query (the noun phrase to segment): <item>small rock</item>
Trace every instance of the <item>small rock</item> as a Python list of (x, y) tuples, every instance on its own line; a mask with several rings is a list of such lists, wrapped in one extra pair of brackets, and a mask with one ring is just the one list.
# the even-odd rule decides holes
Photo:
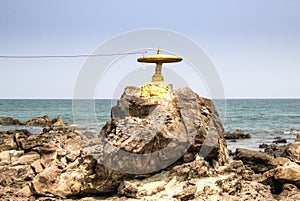
[(279, 137), (275, 138), (276, 140), (273, 141), (274, 144), (275, 142), (276, 144), (281, 143), (287, 143), (287, 139)]
[(243, 131), (239, 129), (236, 129), (235, 131), (231, 133), (232, 132), (229, 132), (225, 133), (224, 138), (227, 139), (247, 139), (252, 137), (250, 136), (252, 135), (243, 133)]

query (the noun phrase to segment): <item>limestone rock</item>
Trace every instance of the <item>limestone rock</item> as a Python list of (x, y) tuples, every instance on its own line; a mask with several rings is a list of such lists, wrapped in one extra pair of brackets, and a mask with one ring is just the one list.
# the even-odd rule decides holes
[(233, 132), (229, 132), (225, 133), (224, 138), (227, 139), (246, 139), (251, 138), (251, 135), (247, 133), (246, 135), (242, 130), (238, 129), (237, 129)]
[(11, 117), (3, 117), (5, 118), (0, 118), (0, 125), (6, 126), (15, 125), (23, 125), (23, 123), (22, 123), (17, 119), (15, 119)]
[(18, 148), (17, 147), (17, 146), (14, 140), (14, 135), (2, 132), (0, 132), (0, 151), (6, 150), (10, 150)]
[(260, 152), (246, 149), (238, 148), (237, 147), (236, 152), (234, 158), (236, 160), (241, 160), (252, 169), (256, 172), (262, 173), (274, 168), (276, 168), (278, 164), (276, 162), (274, 158), (265, 153)]
[(300, 191), (295, 185), (291, 184), (286, 183), (288, 184), (284, 184), (282, 188), (283, 190), (277, 197), (278, 200), (287, 201), (291, 201), (300, 200)]
[(109, 150), (109, 153), (103, 155), (102, 160), (111, 167), (119, 167), (119, 171), (129, 170), (136, 174), (140, 169), (144, 172), (152, 172), (165, 168), (175, 162), (186, 153), (191, 153), (194, 158), (199, 155), (209, 161), (215, 160), (220, 164), (228, 163), (229, 158), (226, 143), (223, 136), (224, 129), (212, 102), (206, 98), (201, 98), (191, 90), (187, 88), (178, 89), (174, 91), (174, 95), (167, 97), (151, 97), (153, 98), (142, 97), (137, 92), (139, 88), (128, 87), (115, 107), (112, 108), (112, 120), (108, 122), (102, 129), (100, 134), (106, 143), (96, 149), (101, 150)]
[(287, 149), (287, 151), (286, 149), (287, 154), (291, 160), (299, 164), (300, 164), (300, 132), (297, 136), (297, 137), (294, 143), (290, 144)]
[(275, 172), (274, 178), (282, 183), (291, 183), (296, 185), (300, 190), (300, 165), (297, 164), (293, 162), (289, 162), (291, 163), (287, 163), (283, 166), (281, 166), (277, 168), (274, 170)]
[(46, 126), (50, 124), (51, 124), (51, 119), (47, 116), (41, 116), (43, 117), (38, 117), (31, 119), (26, 122), (25, 123), (26, 126)]
[(278, 157), (287, 157), (287, 153), (286, 152), (288, 146), (286, 145), (281, 145), (281, 146), (274, 144), (262, 144), (258, 146), (260, 147), (258, 148), (264, 148), (264, 152), (268, 154), (273, 157), (277, 158)]
[(65, 125), (61, 118), (59, 117), (52, 119), (45, 115), (46, 116), (38, 117), (34, 118), (27, 121), (25, 123), (26, 126), (38, 126), (49, 127), (47, 126), (53, 127), (53, 126), (57, 127), (61, 127), (65, 126)]
[(56, 117), (58, 118), (55, 118), (51, 120), (52, 126), (57, 127), (64, 127), (65, 125), (65, 124), (61, 118), (60, 117)]

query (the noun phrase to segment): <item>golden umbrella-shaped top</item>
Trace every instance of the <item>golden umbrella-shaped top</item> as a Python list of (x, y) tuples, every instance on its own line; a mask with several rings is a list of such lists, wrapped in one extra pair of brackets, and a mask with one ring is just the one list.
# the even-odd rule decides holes
[(156, 66), (155, 73), (152, 77), (152, 82), (161, 82), (163, 81), (163, 77), (161, 73), (162, 67), (162, 63), (169, 63), (178, 62), (182, 61), (182, 57), (178, 56), (169, 55), (165, 55), (161, 54), (161, 52), (159, 48), (158, 47), (157, 53), (156, 55), (144, 56), (137, 59), (138, 62), (152, 63), (156, 63), (157, 64)]
[(159, 48), (158, 47), (157, 54), (155, 55), (144, 56), (137, 59), (138, 62), (153, 63), (169, 63), (178, 62), (182, 61), (182, 57), (178, 56), (168, 55), (161, 54), (161, 52)]

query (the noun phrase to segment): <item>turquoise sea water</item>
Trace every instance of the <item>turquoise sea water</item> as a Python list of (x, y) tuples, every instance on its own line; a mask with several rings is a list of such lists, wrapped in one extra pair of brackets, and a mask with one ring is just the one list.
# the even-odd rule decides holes
[[(262, 143), (271, 143), (275, 137), (282, 137), (287, 138), (289, 142), (293, 141), (297, 133), (300, 132), (300, 99), (230, 99), (223, 102), (222, 108), (219, 108), (217, 101), (216, 104), (217, 108), (222, 118), (225, 131), (232, 131), (236, 129), (240, 129), (252, 135), (252, 139), (240, 140), (236, 142), (228, 142), (229, 148), (234, 149), (237, 147), (242, 147), (254, 149), (258, 149), (258, 145)], [(69, 125), (73, 124), (86, 126), (93, 131), (98, 132), (105, 123), (110, 117), (110, 109), (117, 102), (114, 100), (78, 100), (74, 102), (71, 100), (52, 100), (6, 99), (0, 100), (0, 117), (12, 117), (24, 121), (35, 117), (47, 115), (51, 118), (59, 116)], [(0, 126), (0, 130), (14, 129), (23, 127), (5, 126)], [(30, 127), (29, 130), (35, 133), (39, 133), (42, 128), (38, 127)]]

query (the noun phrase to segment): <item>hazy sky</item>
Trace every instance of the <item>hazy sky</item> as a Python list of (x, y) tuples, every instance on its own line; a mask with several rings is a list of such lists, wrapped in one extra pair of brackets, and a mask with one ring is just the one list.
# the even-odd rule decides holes
[[(0, 0), (0, 55), (58, 55), (89, 54), (102, 43), (106, 40), (121, 33), (136, 29), (149, 28), (158, 28), (170, 30), (183, 34), (195, 41), (200, 47), (204, 49), (214, 62), (221, 78), (227, 98), (300, 98), (299, 80), (300, 76), (300, 0), (242, 0), (174, 1), (138, 1), (132, 0), (124, 1), (108, 0), (110, 1), (92, 0), (79, 1), (73, 0), (53, 0), (49, 1), (27, 0)], [(76, 59), (0, 59), (0, 98), (72, 98), (75, 82), (85, 59)], [(110, 78), (113, 82), (113, 74)], [(110, 82), (106, 86), (110, 88)]]

